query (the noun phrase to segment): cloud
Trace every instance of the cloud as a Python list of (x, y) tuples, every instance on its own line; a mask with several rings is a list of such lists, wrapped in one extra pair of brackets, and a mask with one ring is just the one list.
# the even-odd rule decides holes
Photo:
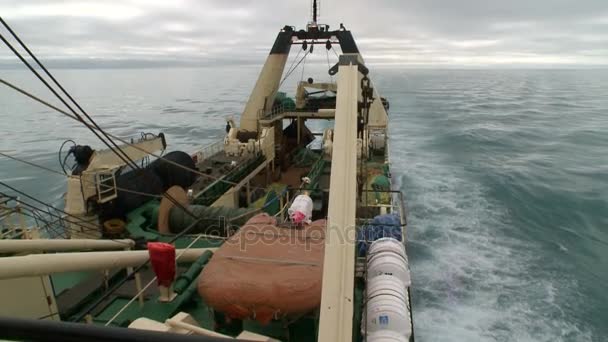
[(29, 4), (26, 2), (21, 2), (11, 6), (4, 6), (0, 7), (0, 11), (5, 17), (26, 18), (65, 17), (98, 18), (109, 20), (128, 20), (142, 15), (142, 10), (132, 6), (127, 6), (117, 3), (96, 3), (92, 2), (70, 3), (61, 3)]
[[(608, 3), (604, 0), (522, 0), (500, 1), (474, 0), (398, 0), (358, 1), (335, 0), (321, 2), (321, 20), (335, 27), (342, 22), (351, 29), (368, 63), (394, 65), (504, 65), (508, 64), (573, 65), (608, 65)], [(52, 63), (118, 64), (122, 61), (130, 65), (137, 65), (137, 61), (154, 64), (261, 63), (280, 28), (286, 24), (303, 27), (310, 18), (309, 1), (197, 0), (131, 0), (81, 1), (3, 0), (0, 4), (0, 13), (40, 57)], [(0, 62), (15, 61), (6, 47), (0, 50)]]

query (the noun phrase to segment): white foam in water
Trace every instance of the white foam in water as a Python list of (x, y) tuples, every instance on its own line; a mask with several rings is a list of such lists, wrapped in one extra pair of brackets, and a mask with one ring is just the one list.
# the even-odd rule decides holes
[[(405, 175), (404, 189), (409, 207), (408, 254), (411, 268), (414, 327), (417, 341), (580, 341), (599, 340), (606, 335), (591, 336), (588, 328), (605, 329), (596, 314), (602, 307), (590, 302), (596, 299), (580, 293), (575, 274), (548, 269), (539, 255), (538, 240), (525, 240), (525, 227), (512, 227), (509, 222), (510, 213), (493, 200), (477, 175), (469, 171), (485, 171), (471, 164), (476, 159), (506, 161), (523, 173), (529, 164), (541, 162), (548, 154), (525, 147), (514, 165), (513, 155), (486, 152), (508, 135), (521, 137), (513, 127), (527, 127), (529, 138), (549, 144), (556, 142), (548, 137), (558, 134), (568, 135), (578, 131), (601, 136), (605, 125), (605, 75), (593, 70), (586, 73), (579, 70), (563, 74), (553, 71), (540, 75), (538, 71), (521, 73), (499, 72), (416, 71), (401, 69), (374, 70), (372, 77), (378, 90), (391, 102), (390, 122), (392, 171), (396, 180)], [(233, 116), (237, 122), (259, 72), (259, 66), (241, 67), (231, 66), (195, 69), (79, 70), (58, 70), (61, 81), (97, 120), (100, 125), (116, 135), (165, 132), (171, 150), (191, 151), (213, 142), (212, 136), (223, 137), (226, 117)], [(59, 168), (55, 161), (59, 145), (67, 138), (99, 148), (101, 144), (86, 128), (4, 88), (0, 88), (0, 121), (12, 124), (3, 133), (2, 149), (22, 158), (45, 157), (52, 168)], [(64, 190), (47, 172), (0, 159), (0, 178), (46, 201), (59, 203)], [(572, 170), (590, 172), (603, 161), (601, 152), (590, 153), (573, 135), (565, 151), (577, 157), (562, 159), (558, 169), (568, 175), (565, 182), (551, 183), (574, 191), (583, 186), (595, 189), (602, 181), (577, 182)], [(43, 87), (25, 70), (3, 70), (1, 75), (35, 93), (45, 93)], [(580, 91), (572, 101), (553, 98), (556, 86), (568, 91), (574, 86), (572, 80), (578, 80)], [(575, 246), (562, 242), (556, 248), (564, 254), (576, 254)], [(571, 102), (581, 102), (584, 98), (590, 110), (573, 109)], [(288, 80), (284, 85), (291, 95), (295, 90), (296, 80)], [(530, 97), (536, 87), (544, 88), (543, 97)], [(596, 269), (573, 262), (583, 273)], [(182, 113), (163, 113), (167, 107), (182, 109)], [(604, 140), (596, 138), (598, 151), (604, 151)], [(329, 79), (325, 68), (322, 76), (312, 75), (317, 80)], [(548, 136), (535, 134), (542, 128)], [(508, 233), (517, 229), (522, 237)], [(590, 319), (600, 323), (585, 324)], [(512, 146), (501, 146), (506, 152)], [(519, 107), (511, 107), (519, 100)]]
[(412, 273), (414, 331), (417, 341), (591, 341), (591, 333), (580, 329), (554, 302), (556, 294), (554, 282), (560, 281), (567, 276), (538, 280), (529, 266), (535, 263), (535, 244), (509, 237), (508, 211), (488, 201), (484, 187), (468, 179), (462, 168), (449, 167), (440, 155), (427, 151), (423, 153), (415, 146), (426, 142), (424, 137), (392, 133), (391, 155), (395, 177), (407, 177), (401, 186), (408, 198), (409, 214), (408, 220), (409, 254)]

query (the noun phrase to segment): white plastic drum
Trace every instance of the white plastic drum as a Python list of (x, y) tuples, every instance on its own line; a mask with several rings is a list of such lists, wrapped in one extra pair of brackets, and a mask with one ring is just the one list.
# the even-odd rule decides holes
[(380, 275), (371, 279), (367, 281), (366, 296), (369, 300), (370, 299), (379, 295), (390, 295), (394, 296), (396, 301), (399, 300), (407, 305), (408, 299), (406, 289), (401, 281), (395, 277), (390, 275)]
[[(401, 281), (395, 277), (390, 275), (380, 275), (368, 281), (366, 292), (367, 303), (366, 304), (366, 310), (361, 327), (361, 330), (364, 336), (367, 332), (368, 342), (374, 333), (375, 334), (386, 331), (392, 332), (399, 336), (408, 337), (411, 333), (411, 326), (407, 292)], [(389, 336), (392, 334), (388, 333), (380, 336)], [(393, 341), (389, 339), (384, 339), (387, 341)], [(377, 341), (384, 341), (382, 338)]]
[(412, 331), (408, 308), (405, 302), (391, 293), (377, 295), (368, 299), (367, 306), (365, 324), (362, 328), (370, 335), (383, 330), (387, 330), (395, 332), (404, 337), (409, 337)]
[(409, 342), (409, 336), (407, 337), (395, 332), (388, 330), (384, 330), (369, 334), (366, 340), (368, 342)]
[(372, 256), (380, 252), (390, 251), (395, 253), (403, 257), (407, 263), (407, 258), (404, 246), (402, 242), (394, 238), (390, 237), (383, 237), (372, 242), (372, 243), (369, 249), (368, 255)]
[(395, 277), (403, 283), (403, 287), (408, 287), (411, 285), (411, 281), (405, 249), (401, 242), (392, 238), (382, 238), (372, 243), (368, 252), (367, 277), (368, 281), (380, 275), (390, 275)]

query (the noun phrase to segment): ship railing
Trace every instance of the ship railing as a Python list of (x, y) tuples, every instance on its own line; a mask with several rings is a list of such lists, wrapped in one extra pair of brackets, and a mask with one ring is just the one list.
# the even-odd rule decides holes
[(194, 194), (195, 199), (194, 204), (206, 205), (210, 206), (226, 192), (243, 178), (266, 161), (265, 157), (261, 154), (257, 154), (244, 161), (227, 174), (217, 179), (200, 191)]
[(258, 119), (267, 120), (271, 120), (283, 114), (287, 111), (287, 109), (284, 105), (280, 104), (278, 105), (273, 107), (271, 110), (267, 111), (263, 108), (258, 111)]
[(221, 337), (198, 335), (194, 336), (188, 335), (182, 335), (174, 333), (115, 327), (110, 327), (93, 324), (87, 324), (55, 321), (49, 320), (28, 319), (7, 317), (0, 317), (0, 328), (2, 332), (2, 337), (11, 340), (42, 341), (56, 340), (57, 341), (73, 341), (77, 340), (90, 341), (108, 341), (125, 340), (155, 342), (167, 341), (178, 342), (211, 342), (236, 341), (233, 339), (228, 339)]
[[(122, 138), (127, 141), (132, 145), (151, 140), (158, 138), (158, 135), (153, 133), (147, 132), (141, 132), (125, 136)], [(150, 154), (138, 161), (140, 167), (145, 168), (149, 166), (151, 162)], [(130, 169), (132, 167), (129, 165), (126, 166)]]
[[(66, 225), (65, 220), (59, 212), (53, 213), (49, 207), (48, 212), (40, 209), (35, 209), (22, 205), (18, 198), (8, 197), (2, 197), (0, 200), (0, 239), (27, 239), (40, 238), (39, 233), (45, 234), (45, 238), (67, 238), (69, 229)], [(14, 206), (9, 202), (15, 202)]]
[[(17, 239), (22, 237), (28, 230), (25, 217), (29, 216), (27, 212), (28, 208), (21, 205), (19, 198), (8, 196), (0, 196), (0, 239)], [(10, 203), (14, 202), (14, 204)]]
[(36, 222), (39, 227), (41, 232), (45, 232), (49, 238), (69, 238), (71, 229), (66, 221), (67, 220), (66, 216), (62, 216), (52, 220), (45, 220), (38, 218)]
[[(369, 296), (368, 293), (368, 287), (366, 286), (363, 292), (363, 296), (361, 306), (361, 315), (363, 319), (357, 321), (362, 323), (361, 330), (364, 336), (364, 341), (367, 341), (367, 336), (369, 336), (367, 324), (367, 320), (365, 317), (367, 311), (368, 301)], [(406, 291), (407, 301), (406, 305), (410, 323), (411, 330), (410, 332), (411, 334), (408, 342), (415, 342), (414, 327), (412, 304), (411, 289), (411, 285), (406, 287)], [(365, 283), (369, 285), (368, 270), (367, 268), (368, 264), (367, 259), (367, 255), (361, 258), (358, 258), (355, 268), (356, 275), (364, 279)], [(409, 264), (407, 268), (409, 272)]]
[[(407, 253), (407, 241), (406, 236), (407, 226), (407, 214), (404, 193), (398, 190), (386, 190), (364, 189), (363, 192), (377, 192), (389, 194), (391, 200), (389, 204), (363, 204), (358, 206), (358, 216), (356, 220), (357, 231), (369, 225), (378, 212), (378, 209), (382, 211), (386, 210), (386, 213), (391, 213), (398, 214), (400, 221), (398, 225), (401, 229), (401, 240), (406, 247)], [(356, 247), (355, 273), (356, 277), (362, 278), (368, 284), (368, 274), (367, 265), (369, 246), (374, 241), (368, 241), (364, 236), (364, 239), (358, 239), (357, 242), (363, 242), (367, 244), (367, 248), (363, 256), (359, 256), (358, 243)], [(407, 303), (407, 307), (411, 328), (411, 334), (408, 342), (414, 342), (414, 326), (412, 309), (411, 286), (406, 287)], [(366, 286), (362, 301), (362, 311), (363, 315), (367, 312), (368, 296)], [(364, 336), (368, 336), (367, 325), (367, 319), (362, 319), (362, 329)], [(375, 208), (370, 212), (364, 208)], [(382, 224), (384, 227), (388, 224)], [(409, 263), (407, 266), (409, 272)], [(374, 210), (376, 213), (372, 214)]]
[[(158, 276), (153, 276), (155, 277), (151, 280), (142, 288), (140, 284), (136, 287), (138, 291), (125, 305), (104, 324), (106, 326), (110, 326), (114, 320), (120, 316), (132, 303), (139, 299), (139, 304), (142, 308), (144, 304), (144, 293), (152, 284), (156, 282)], [(197, 241), (204, 237), (199, 235), (184, 249), (180, 251), (180, 253), (176, 255), (176, 262), (189, 250), (195, 245)], [(132, 270), (128, 273), (132, 273)]]
[[(388, 213), (395, 213), (399, 215), (404, 225), (407, 224), (407, 209), (405, 203), (405, 197), (402, 191), (398, 190), (363, 189), (361, 197), (364, 201), (358, 205), (358, 212), (362, 214), (368, 213), (370, 211), (373, 213), (380, 213), (384, 211)], [(369, 203), (368, 199), (371, 193), (380, 195), (384, 194), (388, 195), (389, 199), (388, 203)], [(374, 210), (368, 210), (373, 208), (377, 208)]]
[(224, 142), (223, 140), (219, 140), (217, 141), (204, 147), (200, 150), (195, 153), (193, 157), (197, 163), (199, 163), (210, 158), (211, 157), (219, 153), (224, 150)]
[(2, 196), (0, 199), (0, 238), (4, 239), (16, 233), (16, 229), (15, 225), (12, 220), (12, 217), (15, 211), (15, 210), (7, 204), (13, 199), (11, 198)]
[[(405, 204), (405, 198), (402, 191), (396, 190), (380, 190), (364, 189), (362, 192), (362, 196), (365, 200), (365, 194), (370, 192), (388, 194), (390, 201), (389, 203), (377, 204), (369, 204), (365, 202), (359, 204), (357, 211), (356, 225), (358, 230), (368, 226), (375, 217), (382, 214), (388, 214), (393, 213), (399, 216), (401, 232), (401, 241), (407, 242), (407, 212)], [(358, 257), (356, 261), (356, 272), (361, 278), (363, 275), (363, 266), (366, 262), (366, 257)], [(362, 241), (369, 245), (373, 241)]]
[(305, 190), (310, 192), (321, 191), (325, 191), (319, 188), (319, 180), (322, 174), (326, 164), (326, 162), (321, 155), (313, 164), (310, 169), (306, 176), (310, 182), (306, 183), (302, 181), (299, 188), (293, 189), (289, 189), (286, 192), (287, 200), (283, 203), (281, 203), (281, 210), (274, 216), (280, 217), (282, 221), (286, 218), (285, 213), (286, 215), (288, 209), (297, 195), (299, 195), (302, 190)]

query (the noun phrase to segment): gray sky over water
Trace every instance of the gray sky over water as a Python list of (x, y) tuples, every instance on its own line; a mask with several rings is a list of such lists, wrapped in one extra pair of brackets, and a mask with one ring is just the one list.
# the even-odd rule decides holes
[[(352, 31), (364, 56), (368, 63), (394, 65), (576, 65), (608, 65), (608, 0), (384, 0), (368, 1), (322, 0), (320, 21), (336, 28), (341, 21)], [(268, 52), (278, 30), (287, 23), (302, 28), (310, 18), (310, 0), (204, 0), (110, 0), (98, 1), (0, 0), (0, 14), (43, 59), (57, 64), (78, 62), (85, 64), (105, 63), (109, 65), (156, 64), (259, 63)], [(0, 63), (6, 64), (13, 60), (9, 50), (3, 46), (0, 50)], [(323, 53), (316, 58), (326, 60)]]

